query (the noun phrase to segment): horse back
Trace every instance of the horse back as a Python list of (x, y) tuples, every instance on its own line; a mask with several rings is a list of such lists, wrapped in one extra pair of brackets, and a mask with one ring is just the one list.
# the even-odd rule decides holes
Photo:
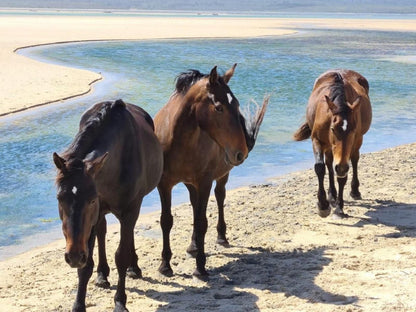
[[(118, 206), (120, 202), (143, 196), (150, 192), (159, 182), (163, 166), (163, 154), (158, 140), (154, 132), (153, 122), (149, 114), (140, 107), (118, 100), (114, 102), (98, 103), (85, 113), (81, 119), (80, 128), (85, 127), (92, 116), (105, 113), (109, 115), (101, 121), (103, 123), (97, 136), (91, 147), (91, 157), (97, 154), (108, 152), (107, 160), (97, 176), (97, 189), (104, 200), (111, 206)], [(106, 106), (112, 106), (106, 110), (102, 109)]]

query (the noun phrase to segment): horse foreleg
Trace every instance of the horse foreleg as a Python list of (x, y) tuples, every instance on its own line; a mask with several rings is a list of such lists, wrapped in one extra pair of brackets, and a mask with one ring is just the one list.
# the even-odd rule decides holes
[(224, 202), (226, 194), (226, 190), (225, 186), (228, 180), (229, 174), (226, 174), (226, 175), (218, 180), (217, 179), (215, 190), (215, 195), (217, 203), (218, 209), (217, 238), (217, 243), (224, 246), (229, 246), (229, 243), (226, 237), (226, 225), (224, 217)]
[(210, 192), (212, 184), (212, 180), (198, 187), (198, 201), (197, 205), (193, 205), (194, 221), (195, 243), (197, 248), (196, 261), (196, 269), (193, 274), (196, 277), (202, 280), (208, 280), (208, 274), (205, 268), (206, 261), (206, 257), (204, 249), (204, 245), (205, 237), (207, 231), (208, 223), (206, 213), (207, 205)]
[(361, 194), (359, 191), (359, 185), (360, 185), (358, 177), (358, 168), (359, 154), (359, 150), (358, 150), (351, 155), (351, 161), (353, 173), (351, 184), (351, 190), (350, 195), (353, 199), (357, 200), (362, 199)]
[(331, 209), (327, 200), (325, 191), (324, 186), (325, 166), (323, 158), (323, 154), (320, 146), (317, 140), (313, 140), (313, 147), (315, 159), (315, 167), (314, 165), (315, 172), (318, 178), (318, 195), (317, 193), (318, 201), (318, 212), (321, 217), (327, 217), (330, 213)]
[[(142, 278), (142, 272), (138, 265), (138, 258), (137, 254), (135, 250), (134, 237), (133, 237), (130, 248), (131, 250), (131, 261), (129, 266), (127, 269), (127, 276), (134, 279)], [(139, 205), (140, 208), (142, 201), (141, 199), (138, 205)]]
[(163, 236), (163, 240), (162, 261), (158, 271), (165, 276), (173, 276), (173, 271), (170, 265), (170, 261), (172, 256), (170, 245), (170, 232), (173, 225), (173, 217), (171, 213), (171, 192), (172, 188), (164, 185), (160, 182), (158, 189), (161, 201), (162, 209), (160, 220)]
[(87, 262), (84, 268), (78, 270), (78, 286), (76, 298), (75, 302), (72, 309), (72, 312), (86, 312), (86, 307), (85, 303), (86, 291), (88, 282), (92, 275), (94, 266), (93, 255), (94, 245), (96, 236), (95, 234), (95, 230), (93, 229), (90, 236), (88, 243), (88, 247), (89, 251), (88, 258)]
[(137, 212), (129, 214), (123, 215), (123, 219), (120, 219), (120, 242), (118, 248), (116, 252), (115, 259), (116, 264), (118, 273), (118, 281), (116, 293), (114, 299), (115, 305), (114, 312), (128, 312), (126, 305), (127, 298), (125, 290), (125, 286), (126, 272), (128, 267), (131, 263), (132, 254), (131, 249), (132, 242), (134, 239), (134, 227), (137, 220), (138, 214)]
[(341, 218), (349, 217), (348, 216), (348, 215), (344, 213), (343, 209), (344, 205), (343, 194), (344, 189), (347, 179), (347, 177), (343, 177), (345, 178), (337, 178), (338, 184), (338, 196), (336, 202), (336, 207), (334, 212), (334, 216)]
[(96, 286), (104, 288), (109, 288), (110, 284), (107, 278), (108, 278), (110, 269), (107, 262), (105, 238), (107, 230), (107, 223), (105, 217), (106, 216), (102, 216), (98, 223), (96, 227), (97, 231), (97, 237), (98, 247), (99, 259), (97, 269), (97, 277), (95, 282)]
[(326, 166), (328, 170), (329, 183), (328, 196), (328, 200), (334, 207), (337, 197), (337, 192), (335, 186), (334, 176), (333, 161), (333, 157), (332, 152), (329, 152), (325, 153), (325, 160)]

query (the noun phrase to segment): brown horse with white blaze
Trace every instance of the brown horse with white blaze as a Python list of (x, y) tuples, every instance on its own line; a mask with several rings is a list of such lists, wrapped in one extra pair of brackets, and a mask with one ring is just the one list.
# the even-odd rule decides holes
[(138, 278), (141, 274), (134, 246), (134, 229), (139, 213), (143, 197), (156, 187), (161, 177), (163, 165), (163, 155), (161, 146), (154, 132), (154, 126), (151, 117), (140, 107), (118, 100), (98, 103), (85, 112), (81, 119), (78, 133), (66, 151), (60, 157), (57, 153), (53, 153), (53, 159), (58, 171), (56, 180), (59, 214), (62, 221), (62, 228), (66, 241), (65, 260), (70, 266), (78, 269), (78, 290), (72, 312), (82, 312), (86, 311), (85, 300), (87, 283), (93, 272), (93, 249), (96, 236), (98, 241), (99, 259), (97, 270), (99, 286), (109, 286), (107, 279), (109, 271), (105, 253), (105, 241), (106, 227), (105, 214), (112, 212), (120, 222), (120, 242), (115, 257), (119, 277), (115, 298), (115, 312), (127, 311), (126, 304), (125, 281), (127, 269), (131, 270)]
[[(327, 217), (331, 211), (324, 188), (325, 163), (329, 174), (329, 182), (328, 199), (335, 207), (334, 215), (341, 218), (347, 216), (343, 210), (344, 203), (343, 192), (349, 169), (349, 163), (351, 163), (353, 172), (351, 183), (351, 197), (355, 199), (361, 199), (359, 188), (358, 172), (359, 150), (363, 141), (363, 135), (369, 130), (372, 118), (372, 110), (369, 95), (369, 85), (367, 79), (357, 72), (350, 70), (340, 69), (342, 70), (330, 70), (319, 76), (315, 83), (307, 105), (306, 122), (294, 133), (294, 140), (300, 141), (311, 137), (313, 150), (315, 158), (315, 171), (318, 177), (319, 186), (318, 195), (318, 208), (320, 217)], [(338, 195), (335, 187), (334, 178), (334, 170), (337, 176), (338, 186)]]
[(171, 194), (173, 186), (181, 182), (185, 184), (189, 192), (192, 206), (194, 219), (192, 241), (187, 251), (196, 257), (196, 269), (193, 275), (201, 279), (206, 279), (208, 274), (205, 268), (206, 258), (204, 250), (204, 243), (207, 226), (206, 207), (214, 179), (216, 181), (215, 194), (217, 200), (219, 215), (217, 227), (218, 235), (217, 242), (224, 245), (228, 244), (226, 237), (226, 225), (224, 219), (224, 200), (226, 193), (225, 186), (227, 182), (230, 170), (243, 162), (254, 145), (267, 106), (268, 98), (252, 120), (246, 121), (239, 111), (239, 103), (230, 89), (228, 83), (234, 73), (236, 64), (222, 76), (218, 74), (215, 66), (208, 75), (201, 74), (198, 70), (193, 70), (180, 74), (177, 78), (175, 91), (171, 96), (168, 102), (155, 116), (155, 131), (162, 145), (164, 153), (164, 170), (158, 188), (162, 204), (161, 225), (163, 233), (163, 242), (162, 261), (159, 271), (166, 276), (171, 276), (173, 272), (170, 264), (172, 254), (170, 246), (170, 233), (173, 223), (173, 219), (171, 211)]

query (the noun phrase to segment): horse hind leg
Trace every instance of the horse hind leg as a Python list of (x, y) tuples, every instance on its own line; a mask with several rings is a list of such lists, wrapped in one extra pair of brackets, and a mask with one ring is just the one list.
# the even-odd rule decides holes
[[(191, 242), (186, 251), (191, 257), (196, 258), (197, 253), (196, 238), (195, 227), (192, 234), (191, 241)], [(197, 191), (193, 185), (191, 184), (185, 184), (189, 192), (191, 204), (194, 208), (198, 203), (198, 195)]]
[(215, 194), (218, 208), (218, 212), (217, 235), (217, 243), (225, 247), (229, 247), (229, 243), (226, 237), (226, 225), (224, 217), (224, 202), (226, 195), (226, 190), (225, 186), (228, 180), (228, 174), (216, 181)]

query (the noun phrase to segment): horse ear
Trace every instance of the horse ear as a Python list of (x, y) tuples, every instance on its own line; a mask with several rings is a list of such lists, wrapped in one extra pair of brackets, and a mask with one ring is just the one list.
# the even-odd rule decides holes
[(104, 154), (94, 159), (89, 161), (85, 161), (86, 169), (88, 174), (94, 177), (100, 170), (104, 164), (106, 159), (108, 155), (108, 151)]
[(360, 103), (361, 98), (360, 96), (352, 103), (354, 104), (350, 104), (348, 101), (347, 104), (350, 108), (353, 111)]
[(330, 100), (328, 96), (325, 95), (326, 103), (327, 101), (328, 106), (333, 113), (337, 108), (337, 106)]
[(53, 154), (53, 160), (55, 164), (55, 165), (58, 169), (62, 171), (66, 170), (65, 161), (66, 160), (61, 157), (55, 152)]
[(237, 63), (236, 63), (232, 66), (233, 67), (228, 70), (227, 71), (224, 75), (223, 78), (225, 83), (228, 84), (228, 83), (233, 75), (236, 67), (237, 65)]
[(212, 86), (218, 83), (218, 79), (217, 66), (214, 66), (210, 73), (209, 78), (209, 82), (211, 86)]

